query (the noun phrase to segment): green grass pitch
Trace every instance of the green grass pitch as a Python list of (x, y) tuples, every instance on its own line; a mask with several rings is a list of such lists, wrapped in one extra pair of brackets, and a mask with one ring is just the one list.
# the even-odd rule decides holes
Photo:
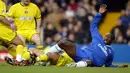
[[(5, 63), (0, 63), (0, 73), (130, 73), (130, 68), (104, 68), (106, 67), (99, 68), (95, 67), (91, 68), (93, 67), (89, 68), (91, 67), (81, 68), (75, 68), (73, 67), (74, 68), (60, 67), (55, 67), (49, 66), (51, 67), (47, 66), (49, 67), (40, 66), (34, 65), (36, 66), (20, 66), (22, 67), (18, 66), (11, 66)], [(130, 67), (130, 64), (129, 65)]]

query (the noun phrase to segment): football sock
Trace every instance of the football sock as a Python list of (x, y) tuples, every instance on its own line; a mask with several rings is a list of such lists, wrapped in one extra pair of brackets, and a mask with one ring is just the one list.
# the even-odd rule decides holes
[(20, 45), (19, 44), (16, 48), (16, 59), (18, 62), (22, 61), (22, 55), (24, 51), (24, 46)]
[(80, 61), (76, 63), (76, 67), (87, 67), (87, 65), (88, 65), (86, 61)]
[(43, 46), (36, 46), (37, 49), (42, 50), (43, 50)]
[(53, 46), (47, 51), (50, 52), (55, 52), (59, 53), (61, 50), (61, 48), (57, 45), (59, 44), (57, 44)]
[(25, 60), (30, 60), (30, 52), (29, 51), (25, 51), (22, 55), (22, 59)]
[(35, 61), (44, 62), (48, 61), (49, 58), (47, 54), (44, 54), (39, 56), (35, 59), (37, 60)]

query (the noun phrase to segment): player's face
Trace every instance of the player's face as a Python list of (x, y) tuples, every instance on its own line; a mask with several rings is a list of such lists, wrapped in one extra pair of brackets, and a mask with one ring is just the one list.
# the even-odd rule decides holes
[(112, 38), (110, 34), (109, 34), (105, 36), (104, 41), (106, 45), (110, 45), (112, 41)]
[(29, 5), (30, 1), (31, 0), (23, 0), (24, 5)]

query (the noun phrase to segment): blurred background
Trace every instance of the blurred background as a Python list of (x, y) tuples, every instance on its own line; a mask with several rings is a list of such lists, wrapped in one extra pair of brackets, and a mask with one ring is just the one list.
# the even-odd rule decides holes
[[(49, 45), (47, 44), (55, 43), (61, 39), (62, 38), (66, 38), (79, 44), (91, 43), (91, 35), (89, 29), (90, 24), (94, 17), (97, 13), (100, 6), (100, 5), (104, 3), (108, 5), (107, 12), (103, 17), (104, 17), (99, 25), (99, 29), (103, 36), (108, 33), (110, 32), (116, 35), (116, 39), (113, 43), (123, 44), (127, 44), (130, 45), (130, 5), (130, 1), (128, 0), (30, 0), (33, 2), (40, 8), (42, 16), (42, 23), (41, 28), (43, 28), (41, 31), (41, 36), (43, 40), (44, 45)], [(7, 10), (14, 4), (20, 1), (21, 0), (5, 0), (7, 5)]]
[[(104, 3), (108, 5), (107, 10), (107, 12), (103, 15), (103, 19), (101, 21), (99, 25), (99, 30), (103, 36), (103, 37), (108, 33), (112, 33), (115, 35), (116, 39), (113, 43), (113, 45), (112, 45), (115, 51), (115, 62), (129, 62), (130, 64), (130, 53), (129, 55), (130, 49), (130, 0), (30, 0), (34, 3), (40, 8), (42, 16), (41, 34), (40, 35), (42, 39), (42, 41), (45, 47), (49, 45), (49, 44), (53, 44), (57, 43), (60, 39), (65, 38), (66, 38), (71, 41), (81, 45), (85, 44), (89, 44), (91, 41), (91, 36), (89, 27), (94, 17), (98, 12), (100, 5)], [(7, 5), (7, 10), (14, 4), (20, 1), (21, 0), (5, 0)], [(119, 55), (122, 54), (121, 56)]]
[[(90, 24), (94, 17), (97, 13), (100, 6), (100, 5), (104, 3), (108, 5), (107, 9), (108, 9), (106, 13), (103, 17), (104, 17), (99, 25), (99, 29), (103, 36), (110, 32), (116, 35), (116, 39), (113, 43), (123, 44), (127, 44), (130, 45), (130, 5), (130, 1), (128, 0), (30, 0), (34, 3), (40, 8), (42, 16), (42, 23), (41, 28), (43, 28), (41, 31), (41, 37), (43, 40), (44, 45), (55, 43), (61, 39), (62, 38), (66, 38), (70, 40), (70, 41), (74, 41), (76, 43), (81, 44), (90, 43), (91, 41), (91, 35), (89, 29)], [(7, 5), (7, 10), (14, 4), (20, 1), (21, 0), (5, 0)]]

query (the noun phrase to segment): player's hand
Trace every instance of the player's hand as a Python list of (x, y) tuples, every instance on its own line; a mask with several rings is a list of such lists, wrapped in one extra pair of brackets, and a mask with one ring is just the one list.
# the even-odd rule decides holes
[(10, 23), (14, 23), (14, 19), (9, 17), (7, 18)]
[(13, 22), (10, 26), (13, 31), (16, 31), (17, 29), (17, 27)]
[(120, 66), (118, 67), (120, 68), (128, 68), (128, 65), (122, 65)]
[(103, 4), (100, 6), (99, 13), (103, 14), (101, 13), (104, 13), (107, 9), (106, 10), (107, 5), (105, 4)]
[(37, 28), (37, 31), (39, 35), (40, 33), (40, 28)]

